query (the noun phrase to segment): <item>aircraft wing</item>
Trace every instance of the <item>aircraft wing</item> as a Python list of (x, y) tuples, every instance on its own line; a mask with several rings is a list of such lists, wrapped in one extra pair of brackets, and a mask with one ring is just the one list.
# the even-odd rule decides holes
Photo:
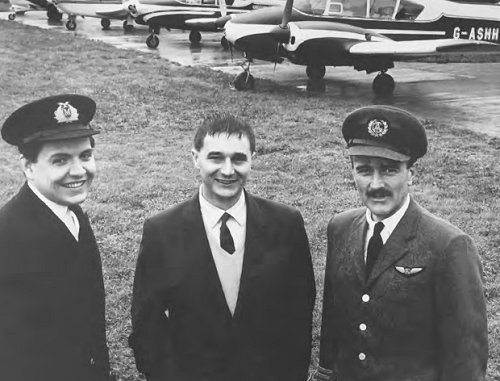
[(129, 13), (127, 10), (123, 9), (115, 9), (117, 10), (109, 11), (104, 11), (96, 12), (96, 15), (100, 17), (114, 19), (125, 19), (128, 17)]
[(395, 41), (390, 40), (378, 41), (368, 41), (356, 43), (349, 48), (349, 53), (355, 55), (361, 55), (368, 56), (375, 55), (408, 56), (408, 58), (422, 56), (436, 55), (449, 53), (484, 52), (500, 52), (500, 45), (493, 43), (484, 41), (457, 39), (436, 39), (434, 40)]

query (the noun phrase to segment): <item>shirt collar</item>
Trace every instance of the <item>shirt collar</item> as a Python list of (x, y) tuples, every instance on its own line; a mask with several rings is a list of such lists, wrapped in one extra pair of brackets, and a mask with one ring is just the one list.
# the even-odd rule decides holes
[(202, 214), (207, 221), (209, 226), (213, 228), (217, 225), (222, 215), (226, 212), (230, 214), (236, 221), (240, 226), (244, 226), (245, 220), (246, 202), (243, 190), (238, 200), (232, 207), (227, 210), (220, 209), (212, 204), (204, 197), (202, 193), (202, 189), (203, 185), (201, 185), (199, 189), (199, 194), (200, 206)]
[[(399, 222), (402, 218), (409, 206), (410, 201), (410, 197), (408, 194), (405, 201), (399, 210), (389, 217), (381, 221), (384, 225), (384, 229), (382, 232), (389, 236), (396, 227)], [(371, 216), (371, 212), (367, 207), (366, 214), (366, 219), (368, 223), (371, 230), (373, 230), (374, 226), (376, 223)]]
[(28, 181), (27, 183), (29, 187), (33, 192), (43, 203), (47, 205), (52, 212), (61, 219), (64, 220), (65, 217), (68, 212), (68, 206), (58, 204), (52, 201), (47, 198), (32, 184)]

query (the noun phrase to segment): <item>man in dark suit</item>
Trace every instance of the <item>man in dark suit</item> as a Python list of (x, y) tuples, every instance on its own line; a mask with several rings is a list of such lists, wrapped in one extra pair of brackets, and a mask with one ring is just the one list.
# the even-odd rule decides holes
[(103, 381), (109, 378), (109, 359), (105, 336), (105, 302), (100, 254), (89, 221), (78, 204), (84, 201), (96, 170), (93, 154), (93, 135), (99, 133), (88, 125), (94, 115), (96, 106), (90, 98), (78, 95), (66, 94), (41, 99), (22, 107), (9, 116), (1, 129), (2, 137), (7, 143), (17, 146), (21, 155), (21, 166), (27, 180), (16, 196), (0, 209), (0, 379), (11, 381)]
[(488, 353), (486, 312), (480, 260), (471, 238), (456, 227), (425, 210), (408, 194), (414, 173), (413, 163), (427, 152), (427, 140), (425, 130), (417, 119), (405, 111), (389, 106), (369, 106), (355, 111), (346, 118), (342, 130), (351, 159), (354, 180), (365, 207), (344, 212), (333, 217), (328, 226), (328, 247), (324, 291), (320, 359), (316, 380), (361, 381), (484, 381)]
[(306, 381), (310, 359), (312, 314), (315, 298), (315, 286), (308, 241), (300, 213), (290, 207), (251, 195), (243, 188), (250, 171), (255, 145), (254, 133), (248, 124), (232, 116), (223, 114), (207, 118), (197, 131), (192, 152), (195, 166), (199, 169), (202, 181), (199, 191), (189, 200), (173, 206), (145, 222), (135, 276), (132, 307), (133, 332), (129, 341), (135, 355), (137, 367), (151, 381)]

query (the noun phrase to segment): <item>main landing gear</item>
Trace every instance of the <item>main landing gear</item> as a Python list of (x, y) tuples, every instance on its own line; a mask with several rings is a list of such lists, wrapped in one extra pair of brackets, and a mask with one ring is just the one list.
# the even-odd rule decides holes
[(388, 96), (392, 95), (395, 87), (395, 83), (393, 78), (391, 75), (387, 74), (385, 70), (383, 70), (376, 76), (372, 84), (372, 88), (375, 94), (379, 96)]
[(199, 44), (201, 40), (201, 34), (199, 31), (195, 30), (191, 30), (189, 36), (189, 41), (193, 44)]
[(101, 25), (103, 30), (109, 30), (110, 28), (110, 23), (111, 25), (110, 19), (106, 18), (102, 18), (104, 19), (101, 19)]
[(69, 14), (68, 19), (65, 25), (67, 29), (71, 31), (75, 30), (77, 25), (76, 22), (76, 16), (74, 15), (70, 15)]
[(8, 19), (12, 21), (16, 19), (16, 13), (11, 13), (8, 15)]
[(160, 26), (156, 25), (150, 25), (149, 28), (150, 35), (146, 38), (146, 44), (148, 48), (155, 49), (159, 46), (159, 38), (158, 36), (160, 32)]
[(322, 80), (324, 77), (326, 70), (325, 65), (319, 64), (308, 64), (306, 68), (306, 73), (309, 79), (312, 80)]
[(235, 88), (236, 89), (240, 91), (252, 90), (254, 87), (254, 78), (250, 73), (250, 66), (251, 62), (249, 59), (248, 61), (242, 64), (241, 67), (245, 70), (234, 77), (233, 84)]
[(123, 21), (123, 28), (125, 31), (129, 31), (134, 29), (133, 20), (134, 19), (128, 18), (127, 19)]

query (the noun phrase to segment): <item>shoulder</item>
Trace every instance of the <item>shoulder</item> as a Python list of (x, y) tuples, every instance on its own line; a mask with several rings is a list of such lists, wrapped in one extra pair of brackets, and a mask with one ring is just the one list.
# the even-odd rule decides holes
[(420, 222), (419, 227), (423, 234), (430, 237), (435, 237), (436, 239), (443, 240), (444, 238), (451, 239), (462, 236), (468, 236), (462, 230), (448, 221), (444, 219), (437, 216), (426, 209), (418, 205), (418, 207), (420, 214)]
[(279, 202), (252, 195), (247, 193), (247, 206), (250, 210), (254, 207), (258, 209), (261, 213), (273, 216), (273, 218), (283, 219), (296, 218), (301, 217), (299, 210), (289, 205)]
[(179, 224), (179, 220), (181, 222), (185, 215), (191, 213), (197, 209), (199, 210), (199, 205), (194, 197), (187, 200), (171, 206), (166, 209), (165, 210), (145, 219), (145, 225), (158, 226), (162, 226), (174, 224)]
[(366, 212), (366, 207), (359, 207), (361, 208), (350, 209), (337, 214), (333, 216), (330, 220), (328, 224), (328, 229), (341, 228), (345, 226), (349, 226), (353, 221), (364, 216)]

